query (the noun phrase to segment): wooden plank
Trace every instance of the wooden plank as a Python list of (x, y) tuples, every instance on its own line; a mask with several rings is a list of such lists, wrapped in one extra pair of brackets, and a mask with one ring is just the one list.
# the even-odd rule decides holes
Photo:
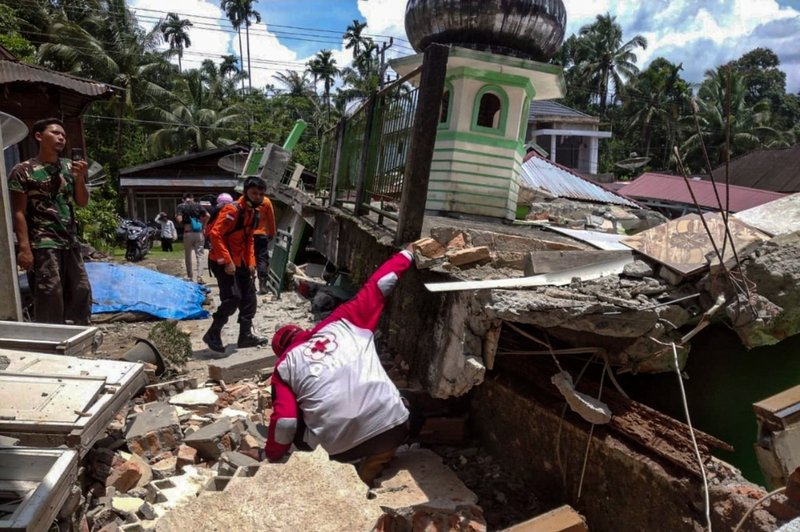
[(577, 251), (556, 251), (533, 251), (525, 255), (524, 270), (526, 276), (530, 276), (588, 266), (594, 264), (616, 259), (628, 258), (633, 262), (633, 253), (629, 251), (585, 250)]
[(800, 384), (753, 404), (753, 408), (756, 416), (770, 422), (777, 423), (784, 427), (793, 420), (800, 417)]
[(502, 532), (588, 532), (589, 530), (583, 517), (568, 505), (565, 505), (521, 523), (511, 526)]
[(449, 282), (443, 283), (426, 283), (425, 288), (432, 292), (491, 289), (495, 288), (512, 289), (541, 286), (562, 286), (570, 284), (575, 277), (579, 278), (583, 281), (598, 279), (605, 276), (621, 274), (626, 264), (630, 263), (632, 259), (619, 259), (608, 262), (593, 264), (583, 268), (576, 268), (527, 277), (495, 280)]

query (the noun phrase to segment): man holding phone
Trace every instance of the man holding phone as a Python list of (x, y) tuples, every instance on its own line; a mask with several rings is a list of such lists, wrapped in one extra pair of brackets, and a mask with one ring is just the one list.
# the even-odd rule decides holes
[(89, 192), (86, 182), (88, 165), (80, 148), (71, 150), (71, 160), (59, 157), (66, 145), (66, 135), (63, 124), (57, 117), (37, 121), (30, 131), (40, 147), (37, 156), (15, 166), (8, 175), (14, 227), (18, 245), (17, 264), (27, 271), (34, 301), (34, 320), (43, 323), (71, 323), (81, 325), (88, 325), (91, 315), (91, 290), (78, 243), (74, 206), (85, 207), (89, 200)]

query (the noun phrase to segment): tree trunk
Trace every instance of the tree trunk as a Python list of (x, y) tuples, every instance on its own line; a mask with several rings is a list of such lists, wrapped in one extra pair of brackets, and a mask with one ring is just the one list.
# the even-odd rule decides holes
[[(241, 69), (242, 73), (244, 71), (243, 56), (242, 42), (241, 37), (241, 33), (240, 28), (236, 31), (238, 31), (239, 46), (240, 52), (240, 61)], [(241, 86), (242, 96), (244, 93), (244, 78), (241, 78)]]
[(248, 56), (248, 87), (251, 92), (252, 90), (252, 86), (251, 63), (250, 45), (249, 40), (249, 18), (246, 22), (246, 37)]

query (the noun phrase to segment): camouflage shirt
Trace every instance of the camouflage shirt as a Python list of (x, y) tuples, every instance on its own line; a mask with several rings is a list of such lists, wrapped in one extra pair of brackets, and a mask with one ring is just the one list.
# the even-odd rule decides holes
[(76, 226), (73, 205), (75, 179), (70, 173), (68, 159), (60, 159), (60, 165), (45, 164), (34, 158), (15, 165), (9, 175), (9, 191), (27, 194), (27, 220), (30, 245), (33, 249), (54, 248), (66, 249), (76, 244)]

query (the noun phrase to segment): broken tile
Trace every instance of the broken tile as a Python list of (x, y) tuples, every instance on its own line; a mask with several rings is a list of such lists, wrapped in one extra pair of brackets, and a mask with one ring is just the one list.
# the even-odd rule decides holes
[(111, 500), (111, 507), (115, 510), (127, 513), (136, 513), (146, 501), (135, 497), (113, 497)]
[(187, 390), (193, 389), (197, 388), (197, 378), (184, 376), (177, 379), (147, 386), (143, 394), (146, 402), (152, 402), (162, 400), (171, 397)]

